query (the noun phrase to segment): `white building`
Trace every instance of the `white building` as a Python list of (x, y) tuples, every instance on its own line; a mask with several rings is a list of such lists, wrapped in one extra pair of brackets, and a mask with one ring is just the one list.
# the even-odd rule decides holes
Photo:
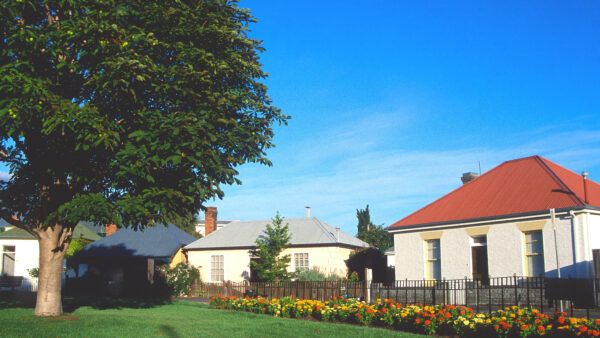
[[(538, 156), (533, 156), (505, 162), (479, 177), (471, 172), (463, 176), (464, 185), (392, 225), (388, 229), (394, 236), (396, 279), (454, 279), (517, 276), (534, 276), (565, 277), (582, 278), (598, 276), (600, 260), (600, 185), (576, 173)], [(554, 218), (550, 209), (554, 209)]]

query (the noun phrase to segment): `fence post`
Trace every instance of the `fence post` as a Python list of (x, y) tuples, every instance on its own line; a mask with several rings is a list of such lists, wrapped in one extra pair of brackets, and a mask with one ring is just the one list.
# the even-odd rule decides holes
[(366, 268), (365, 269), (365, 276), (366, 294), (366, 301), (369, 305), (371, 302), (371, 291), (370, 286), (372, 279), (372, 269)]
[(515, 299), (513, 306), (514, 305), (518, 306), (518, 289), (516, 272), (513, 276), (514, 281)]

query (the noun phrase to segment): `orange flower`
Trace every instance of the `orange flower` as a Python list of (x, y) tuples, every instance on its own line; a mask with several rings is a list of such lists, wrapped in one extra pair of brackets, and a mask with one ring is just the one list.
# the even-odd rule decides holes
[(564, 324), (565, 320), (565, 317), (561, 316), (559, 316), (557, 321), (558, 321), (559, 324)]
[(431, 324), (431, 321), (429, 320), (425, 320), (424, 325), (427, 326)]
[(460, 315), (464, 315), (465, 313), (466, 312), (462, 310), (458, 313), (460, 313)]
[(499, 329), (499, 325), (494, 325), (494, 329), (497, 330)]
[(370, 307), (368, 310), (367, 308), (367, 313), (370, 313), (368, 314), (373, 313), (373, 311)]
[(450, 312), (446, 312), (444, 315), (446, 318), (450, 318), (452, 315)]
[(418, 318), (416, 318), (415, 321), (416, 324), (419, 324), (420, 323), (420, 319)]
[(222, 294), (220, 293), (216, 296), (219, 298), (223, 297), (222, 296)]
[(360, 318), (361, 316), (360, 312), (359, 314), (358, 312), (356, 315), (357, 318)]
[(600, 319), (595, 319), (594, 322), (594, 324), (600, 326)]
[(540, 325), (539, 326), (538, 324), (537, 329), (539, 332), (543, 332), (545, 331), (545, 327)]
[(583, 325), (579, 327), (579, 331), (582, 332), (587, 332), (588, 330), (587, 326)]
[(525, 324), (521, 326), (520, 329), (522, 330), (526, 330), (529, 326)]

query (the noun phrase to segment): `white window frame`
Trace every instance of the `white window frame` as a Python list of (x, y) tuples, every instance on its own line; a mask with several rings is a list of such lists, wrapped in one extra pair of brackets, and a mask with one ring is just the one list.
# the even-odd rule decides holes
[[(211, 254), (209, 257), (209, 261), (208, 265), (209, 269), (209, 274), (210, 277), (208, 282), (215, 283), (225, 282), (226, 271), (225, 266), (225, 255), (223, 254)], [(223, 265), (223, 279), (222, 281), (216, 280), (214, 280), (213, 272), (212, 257), (220, 257), (218, 256), (222, 257)]]
[[(543, 230), (535, 230), (533, 231), (529, 231), (523, 232), (523, 245), (524, 275), (528, 277), (536, 277), (545, 276), (546, 269), (545, 262), (545, 254), (543, 234)], [(540, 237), (541, 243), (541, 253), (529, 253), (527, 249), (527, 235), (533, 234), (538, 233)], [(542, 273), (538, 275), (533, 275), (532, 270), (528, 263), (528, 256), (540, 256), (542, 267)]]
[[(424, 241), (425, 261), (425, 278), (428, 280), (441, 280), (442, 276), (441, 265), (441, 241), (438, 237), (437, 239), (430, 239)], [(439, 257), (438, 259), (430, 259), (429, 254), (429, 243), (435, 242), (434, 241), (438, 243), (438, 247)], [(439, 272), (440, 270), (439, 276), (434, 276), (434, 274), (429, 268), (429, 262), (433, 262), (432, 261), (436, 262), (439, 266)]]
[[(2, 245), (2, 250), (0, 253), (0, 275), (5, 275), (4, 266), (4, 255), (8, 253), (12, 253), (13, 255), (14, 262), (13, 271), (13, 276), (15, 272), (14, 269), (16, 269), (16, 253), (17, 245), (15, 244), (4, 244), (6, 245)], [(5, 250), (9, 247), (13, 247), (13, 251), (9, 251)]]
[(298, 268), (296, 264), (296, 255), (301, 254), (306, 254), (306, 260), (307, 264), (306, 269), (309, 270), (311, 265), (310, 264), (310, 256), (309, 252), (297, 252), (293, 253), (293, 271), (296, 272), (298, 271)]

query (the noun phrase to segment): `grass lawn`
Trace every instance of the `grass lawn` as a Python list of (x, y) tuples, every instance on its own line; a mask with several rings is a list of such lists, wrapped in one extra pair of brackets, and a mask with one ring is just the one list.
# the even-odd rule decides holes
[(210, 309), (208, 305), (184, 301), (176, 301), (171, 304), (158, 305), (146, 308), (140, 307), (136, 308), (117, 306), (94, 307), (88, 306), (72, 306), (72, 311), (59, 318), (34, 318), (32, 308), (0, 308), (0, 336), (39, 337), (155, 337), (196, 337), (200, 336), (217, 337), (307, 337), (355, 336), (366, 337), (420, 337), (417, 335), (377, 328), (372, 328), (343, 324), (339, 324), (291, 319), (284, 319), (250, 313), (224, 311)]

